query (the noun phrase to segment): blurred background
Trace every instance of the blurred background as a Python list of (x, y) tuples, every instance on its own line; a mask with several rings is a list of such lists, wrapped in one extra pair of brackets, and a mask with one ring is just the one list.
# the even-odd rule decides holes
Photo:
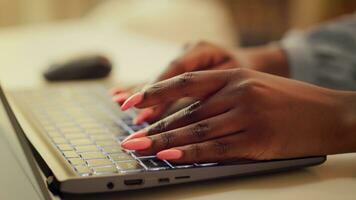
[(109, 80), (119, 80), (125, 83), (136, 83), (149, 80), (157, 76), (173, 59), (179, 55), (184, 44), (201, 40), (205, 40), (227, 47), (232, 47), (260, 45), (280, 39), (289, 29), (298, 29), (305, 30), (321, 22), (346, 14), (354, 12), (356, 8), (356, 0), (0, 0), (0, 81), (14, 87), (26, 86), (30, 83), (43, 84), (42, 73), (55, 62), (69, 60), (73, 57), (89, 54), (101, 54), (107, 56), (112, 62), (114, 67)]
[(201, 39), (205, 39), (228, 45), (236, 45), (247, 46), (261, 44), (281, 38), (286, 31), (291, 28), (306, 29), (317, 23), (345, 14), (353, 12), (356, 7), (356, 0), (236, 0), (0, 0), (0, 30), (8, 27), (48, 23), (76, 19), (88, 20), (100, 24), (105, 24), (113, 27), (118, 26), (147, 36), (179, 43)]

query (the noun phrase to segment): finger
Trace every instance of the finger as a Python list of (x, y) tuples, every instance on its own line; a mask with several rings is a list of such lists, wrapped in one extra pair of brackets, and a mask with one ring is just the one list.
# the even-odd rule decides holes
[(177, 59), (173, 61), (168, 65), (168, 66), (158, 77), (154, 82), (162, 81), (163, 80), (176, 76), (185, 72), (185, 70), (183, 66), (184, 65), (180, 63), (182, 62), (178, 62)]
[(236, 68), (236, 64), (235, 60), (229, 60), (219, 65), (214, 66), (212, 69), (217, 70), (222, 70)]
[(139, 112), (135, 118), (133, 119), (133, 123), (137, 125), (138, 124), (140, 124), (146, 121), (147, 122), (151, 122), (151, 121), (156, 119), (160, 117), (166, 111), (169, 104), (165, 104), (159, 106), (147, 108), (140, 111)]
[(217, 91), (223, 87), (228, 80), (229, 75), (229, 71), (225, 70), (215, 70), (213, 71), (206, 71), (194, 72), (186, 73), (152, 85), (147, 88), (141, 92), (135, 94), (125, 101), (122, 107), (122, 110), (126, 110), (134, 106), (141, 108), (148, 107), (160, 104), (174, 101), (184, 97), (193, 97), (200, 98), (211, 94)]
[(120, 93), (125, 92), (129, 89), (125, 88), (119, 87), (114, 87), (113, 89), (112, 87), (109, 91), (110, 96), (111, 95), (115, 95)]
[(254, 150), (250, 146), (251, 141), (247, 132), (243, 132), (238, 134), (233, 134), (219, 138), (199, 143), (192, 144), (173, 148), (161, 151), (157, 153), (157, 158), (164, 160), (168, 160), (175, 163), (194, 163), (215, 162), (238, 159), (250, 159), (250, 152)]
[(178, 58), (172, 61), (168, 66), (158, 77), (155, 82), (161, 81), (172, 77), (176, 76), (185, 72), (185, 70), (183, 66), (186, 63), (182, 61), (186, 60), (184, 58), (187, 53), (187, 50), (191, 48), (192, 44), (188, 43), (183, 46), (183, 51), (182, 55)]
[(109, 90), (109, 94), (114, 95), (116, 95), (122, 93), (129, 93), (131, 90), (131, 92), (138, 86), (130, 86), (126, 87), (116, 87), (112, 88)]
[(181, 74), (185, 72), (189, 72), (197, 70), (202, 67), (204, 67), (199, 63), (202, 59), (201, 58), (204, 51), (202, 51), (202, 45), (201, 45), (194, 43), (188, 43), (183, 46), (183, 53), (177, 59), (173, 60), (165, 70), (161, 74), (157, 79), (155, 82), (161, 81)]
[[(170, 116), (170, 119), (172, 118), (177, 119), (178, 126), (173, 126), (175, 127), (179, 127), (179, 123), (181, 127), (182, 126), (189, 123), (180, 123), (178, 119), (187, 117), (188, 118), (197, 120), (201, 119), (200, 117), (196, 118), (194, 118), (191, 116), (185, 116), (185, 114), (192, 114), (193, 112), (193, 108), (197, 106), (198, 105), (193, 105), (194, 101), (189, 100), (189, 104), (184, 103), (186, 104), (182, 108), (182, 104), (177, 104), (169, 103), (156, 106), (147, 110), (140, 111), (137, 116), (134, 120), (134, 124), (138, 124), (142, 123), (146, 121), (150, 123), (155, 122), (165, 114), (170, 114), (166, 112), (174, 113), (174, 116)], [(205, 118), (208, 117), (212, 116), (211, 114), (210, 116), (208, 111), (205, 116)], [(175, 125), (175, 120), (168, 120), (170, 122), (174, 122)], [(127, 98), (127, 96), (125, 96), (125, 101)], [(183, 110), (181, 109), (185, 107), (187, 107)], [(209, 111), (214, 111), (211, 109), (209, 109)], [(176, 113), (177, 111), (181, 110), (180, 112)], [(172, 123), (168, 123), (164, 122), (166, 124), (170, 124)], [(122, 103), (124, 102), (120, 102), (120, 106)], [(190, 121), (191, 124), (194, 121)], [(158, 127), (162, 127), (164, 126), (160, 126)], [(192, 104), (189, 106), (187, 105)], [(196, 102), (199, 103), (201, 102)]]
[(164, 132), (191, 124), (192, 123), (218, 115), (228, 111), (231, 107), (237, 103), (231, 98), (225, 98), (225, 96), (219, 92), (210, 97), (208, 100), (202, 101), (198, 101), (175, 113), (155, 123), (144, 129), (148, 135), (152, 135)]
[(125, 88), (118, 87), (114, 88), (109, 92), (113, 93), (113, 95), (112, 100), (117, 103), (121, 106), (132, 94), (137, 92), (141, 89), (144, 84), (141, 84), (139, 85), (130, 86)]
[(122, 93), (115, 94), (112, 98), (113, 101), (121, 105), (131, 96), (131, 94), (127, 92), (120, 92)]
[(243, 123), (232, 123), (236, 120), (231, 113), (227, 112), (227, 113), (207, 119), (201, 121), (181, 128), (158, 134), (146, 137), (142, 137), (133, 139), (127, 141), (122, 144), (123, 148), (130, 150), (141, 151), (138, 153), (145, 155), (151, 155), (159, 151), (173, 147), (200, 142), (230, 134), (239, 131), (243, 127)]

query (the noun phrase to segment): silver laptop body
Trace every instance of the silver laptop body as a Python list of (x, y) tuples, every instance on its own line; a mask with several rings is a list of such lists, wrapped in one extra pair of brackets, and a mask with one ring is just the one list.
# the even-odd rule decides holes
[(120, 148), (120, 142), (130, 134), (148, 125), (147, 123), (139, 126), (133, 125), (131, 121), (136, 112), (123, 113), (110, 99), (107, 93), (107, 88), (103, 85), (84, 83), (66, 83), (48, 86), (41, 88), (2, 92), (0, 87), (1, 95), (8, 100), (10, 109), (16, 119), (16, 121), (33, 148), (36, 159), (46, 177), (49, 189), (55, 194), (64, 193), (89, 193), (131, 190), (225, 177), (253, 175), (272, 172), (276, 172), (320, 164), (326, 160), (325, 156), (265, 161), (260, 162), (254, 161), (242, 160), (226, 163), (198, 163), (179, 165), (157, 159), (153, 156), (141, 156), (133, 151), (127, 151)]

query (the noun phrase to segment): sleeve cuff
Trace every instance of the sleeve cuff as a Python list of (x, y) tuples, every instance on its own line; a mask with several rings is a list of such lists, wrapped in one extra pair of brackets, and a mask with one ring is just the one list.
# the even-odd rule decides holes
[(288, 33), (286, 37), (281, 41), (281, 47), (285, 52), (288, 60), (290, 76), (291, 78), (302, 81), (312, 83), (315, 81), (315, 69), (316, 61), (313, 55), (312, 49), (308, 43), (306, 39), (304, 34), (300, 32), (293, 31), (293, 32)]

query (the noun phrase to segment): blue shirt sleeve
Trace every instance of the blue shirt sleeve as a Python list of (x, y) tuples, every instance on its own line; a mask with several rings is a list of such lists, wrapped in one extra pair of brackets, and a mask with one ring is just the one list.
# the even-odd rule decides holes
[(356, 15), (350, 15), (328, 23), (322, 24), (307, 32), (290, 32), (281, 42), (282, 47), (285, 51), (287, 56), (291, 75), (292, 78), (325, 87), (343, 90), (356, 90)]

